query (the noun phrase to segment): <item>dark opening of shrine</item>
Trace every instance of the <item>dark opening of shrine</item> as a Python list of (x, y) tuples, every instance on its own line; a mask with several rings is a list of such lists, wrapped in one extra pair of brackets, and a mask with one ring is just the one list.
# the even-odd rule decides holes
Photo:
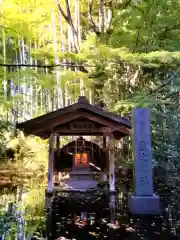
[[(96, 144), (92, 142), (86, 140), (80, 137), (80, 138), (67, 144), (60, 149), (55, 152), (54, 167), (54, 171), (58, 172), (62, 171), (65, 172), (69, 172), (70, 168), (71, 170), (73, 166), (73, 158), (76, 157), (76, 162), (80, 161), (79, 165), (80, 164), (85, 165), (87, 158), (89, 162), (91, 167), (95, 169), (101, 169), (103, 172), (106, 168), (106, 155), (102, 148), (100, 147)], [(77, 159), (80, 158), (79, 160)]]

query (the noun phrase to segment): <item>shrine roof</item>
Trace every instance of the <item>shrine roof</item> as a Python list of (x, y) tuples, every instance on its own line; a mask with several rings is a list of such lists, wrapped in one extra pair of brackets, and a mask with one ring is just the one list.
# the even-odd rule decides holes
[[(125, 126), (125, 127), (130, 129), (131, 128), (131, 124), (129, 120), (130, 119), (125, 118), (113, 113), (106, 110), (99, 106), (90, 104), (86, 98), (82, 96), (81, 95), (78, 99), (77, 103), (75, 103), (71, 105), (43, 115), (17, 124), (17, 128), (21, 130), (26, 134), (32, 134), (40, 136), (40, 134), (36, 134), (34, 131), (35, 128), (38, 133), (37, 129), (39, 128), (39, 132), (44, 132), (48, 129), (46, 128), (49, 127), (49, 133), (51, 130), (52, 132), (54, 127), (58, 125), (59, 126), (68, 122), (75, 119), (77, 114), (81, 112), (81, 115), (79, 114), (80, 117), (85, 117), (84, 114), (89, 113), (89, 114), (95, 116), (94, 120), (96, 123), (96, 117), (99, 118), (105, 119), (113, 124), (113, 123)], [(72, 115), (72, 120), (71, 118)]]

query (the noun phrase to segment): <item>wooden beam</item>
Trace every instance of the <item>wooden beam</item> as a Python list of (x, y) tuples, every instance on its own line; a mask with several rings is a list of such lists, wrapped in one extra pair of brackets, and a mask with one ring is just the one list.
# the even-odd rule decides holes
[[(88, 119), (101, 124), (106, 126), (106, 127), (111, 128), (112, 131), (118, 131), (126, 134), (131, 136), (132, 134), (131, 129), (127, 128), (128, 127), (123, 126), (119, 123), (113, 122), (109, 120), (106, 120), (101, 117), (98, 116), (97, 118), (97, 116), (95, 117), (88, 113), (86, 113), (86, 116)], [(105, 130), (105, 129), (104, 127), (104, 132)]]
[[(95, 132), (91, 133), (93, 132), (82, 133), (82, 134), (78, 132), (60, 132), (60, 135), (63, 136), (76, 136), (80, 135), (87, 136), (102, 136), (104, 135), (100, 132)], [(44, 139), (50, 138), (49, 137), (50, 134), (46, 134), (46, 135), (41, 132), (42, 133), (36, 133), (36, 136), (38, 136)], [(117, 136), (113, 135), (113, 138), (117, 140), (119, 140), (125, 136), (121, 136), (119, 135)]]
[(66, 133), (70, 133), (68, 134), (73, 133), (77, 133), (77, 134), (81, 132), (85, 133), (83, 134), (89, 134), (90, 132), (90, 136), (92, 134), (93, 136), (93, 133), (98, 133), (103, 134), (103, 132), (100, 128), (96, 128), (92, 130), (87, 129), (71, 130), (67, 128), (66, 129), (60, 128), (55, 128), (54, 130), (55, 132), (60, 134), (63, 133), (61, 134)]
[(46, 121), (44, 124), (38, 125), (35, 126), (37, 127), (32, 130), (33, 131), (32, 134), (37, 134), (35, 133), (46, 131), (46, 132), (50, 131), (59, 125), (62, 125), (66, 123), (74, 120), (79, 118), (81, 115), (82, 117), (82, 115), (71, 113), (72, 114), (68, 114), (62, 117), (63, 116), (56, 118), (54, 121), (53, 119)]
[[(111, 120), (107, 120), (102, 117), (98, 116), (93, 116), (93, 114), (91, 114), (85, 111), (81, 111), (75, 112), (72, 111), (72, 112), (56, 118), (55, 119), (51, 119), (46, 121), (42, 124), (37, 124), (31, 128), (34, 128), (32, 129), (27, 129), (25, 132), (29, 134), (33, 134), (35, 135), (42, 132), (50, 132), (54, 129), (58, 127), (60, 125), (62, 125), (82, 117), (86, 118), (96, 123), (106, 126), (103, 131), (101, 129), (100, 131), (104, 132), (105, 135), (106, 133), (106, 128), (111, 128), (112, 131), (117, 131), (131, 136), (132, 135), (132, 131), (128, 127), (124, 126), (119, 123), (114, 122)], [(60, 131), (59, 131), (60, 133), (62, 132)]]

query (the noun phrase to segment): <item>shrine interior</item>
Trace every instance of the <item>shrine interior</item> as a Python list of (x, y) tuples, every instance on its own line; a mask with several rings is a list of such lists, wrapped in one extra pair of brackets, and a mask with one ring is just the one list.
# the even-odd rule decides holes
[[(102, 148), (96, 144), (92, 142), (88, 141), (81, 137), (76, 140), (69, 143), (62, 147), (62, 148), (55, 150), (54, 165), (54, 172), (68, 172), (72, 169), (73, 165), (73, 158), (75, 157), (82, 156), (86, 156), (90, 166), (93, 171), (104, 171), (106, 168), (106, 163), (105, 158), (106, 160), (106, 155)], [(84, 164), (85, 166), (85, 161)]]

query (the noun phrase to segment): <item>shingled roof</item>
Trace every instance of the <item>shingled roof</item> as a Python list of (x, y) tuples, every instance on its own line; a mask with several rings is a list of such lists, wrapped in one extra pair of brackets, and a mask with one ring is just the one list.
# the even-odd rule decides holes
[[(122, 126), (122, 125), (130, 129), (131, 128), (131, 124), (129, 120), (116, 114), (109, 112), (106, 110), (96, 105), (91, 105), (85, 97), (81, 96), (77, 99), (77, 103), (71, 105), (46, 114), (24, 122), (20, 123), (17, 124), (17, 128), (23, 131), (27, 134), (34, 134), (33, 129), (39, 127), (37, 126), (42, 127), (42, 124), (48, 122), (52, 122), (58, 119), (60, 119), (60, 117), (67, 116), (67, 114), (73, 113), (77, 113), (79, 111), (84, 111), (95, 116), (97, 116), (108, 120), (114, 123), (118, 124)], [(59, 122), (59, 125), (61, 125), (61, 122)]]

